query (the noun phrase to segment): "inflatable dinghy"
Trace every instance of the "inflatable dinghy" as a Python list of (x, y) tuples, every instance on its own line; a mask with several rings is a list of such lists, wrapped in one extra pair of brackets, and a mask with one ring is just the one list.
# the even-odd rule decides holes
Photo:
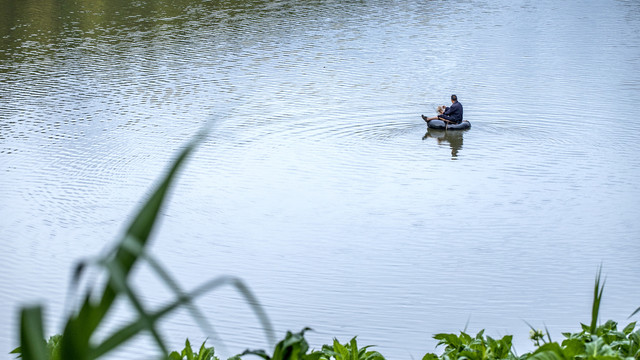
[(453, 130), (463, 130), (470, 129), (471, 125), (470, 122), (465, 120), (458, 124), (448, 124), (441, 120), (437, 119), (435, 120), (431, 120), (427, 122), (427, 124), (428, 128), (432, 129)]

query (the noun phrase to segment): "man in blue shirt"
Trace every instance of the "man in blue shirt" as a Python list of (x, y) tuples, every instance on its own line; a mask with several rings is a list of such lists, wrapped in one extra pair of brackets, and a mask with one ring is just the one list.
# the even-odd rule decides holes
[(422, 116), (423, 120), (426, 122), (437, 119), (439, 119), (447, 123), (458, 124), (463, 121), (463, 108), (461, 104), (457, 100), (457, 95), (451, 95), (451, 100), (452, 104), (450, 107), (446, 107), (444, 111), (435, 117), (429, 118), (423, 115)]

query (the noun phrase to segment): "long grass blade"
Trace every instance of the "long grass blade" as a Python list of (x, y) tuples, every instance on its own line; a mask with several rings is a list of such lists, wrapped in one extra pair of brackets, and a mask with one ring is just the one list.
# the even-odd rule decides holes
[(20, 325), (20, 338), (21, 346), (20, 346), (22, 358), (25, 360), (43, 360), (48, 359), (48, 353), (46, 348), (46, 344), (44, 340), (44, 334), (42, 318), (42, 307), (37, 306), (35, 307), (31, 307), (23, 308), (21, 312)]
[(351, 360), (358, 360), (358, 356), (359, 354), (358, 350), (356, 337), (355, 337), (350, 340), (351, 353)]
[(533, 331), (537, 331), (536, 330), (530, 323), (525, 320), (523, 320), (528, 327)]
[[(274, 338), (273, 329), (268, 318), (259, 305), (255, 300), (255, 298), (247, 286), (239, 278), (228, 276), (222, 276), (206, 282), (187, 294), (179, 297), (169, 304), (154, 312), (148, 314), (150, 320), (154, 322), (171, 313), (178, 308), (213, 289), (225, 285), (233, 286), (247, 298), (250, 304), (253, 302), (252, 308), (258, 314), (258, 318), (267, 335), (267, 339), (271, 344), (275, 343)], [(92, 357), (98, 357), (110, 351), (126, 342), (145, 328), (140, 319), (136, 319), (127, 325), (121, 328), (93, 349)]]
[(465, 326), (463, 332), (465, 332), (466, 334), (470, 321), (471, 315), (469, 315), (465, 324)]
[(602, 296), (605, 283), (606, 280), (600, 284), (601, 280), (602, 266), (600, 266), (596, 277), (594, 289), (594, 296), (592, 308), (592, 315), (590, 327), (590, 333), (595, 335), (597, 327), (597, 321), (599, 314), (599, 310)]
[[(177, 282), (154, 257), (145, 252), (143, 248), (142, 249), (136, 241), (126, 241), (122, 244), (147, 262), (156, 273), (163, 281), (175, 294), (178, 298), (186, 294), (184, 291)], [(207, 319), (203, 312), (202, 313), (190, 298), (185, 305), (185, 306), (191, 313), (192, 318), (197, 322), (201, 329), (214, 338), (214, 342), (221, 352), (225, 352), (226, 348), (221, 340)]]
[(260, 304), (257, 298), (249, 288), (243, 281), (238, 278), (234, 278), (232, 285), (244, 296), (251, 308), (254, 312), (260, 322), (263, 329), (265, 333), (267, 342), (272, 345), (276, 343), (275, 332), (271, 323), (266, 313), (263, 308)]
[(545, 330), (548, 340), (549, 343), (553, 342), (549, 331), (547, 326), (546, 325), (545, 323)]
[[(227, 350), (223, 342), (205, 315), (196, 305), (190, 298), (184, 305), (191, 314), (191, 316), (198, 324), (201, 329), (207, 334), (213, 338), (213, 341), (220, 352), (226, 352)], [(157, 261), (151, 256), (147, 254), (143, 254), (144, 259), (149, 263), (151, 267), (169, 287), (175, 294), (178, 297), (184, 296), (185, 292), (179, 285), (177, 281), (173, 279)]]
[[(189, 144), (179, 155), (172, 165), (161, 183), (136, 216), (126, 232), (125, 238), (118, 244), (115, 253), (115, 260), (123, 270), (126, 277), (136, 261), (138, 257), (129, 251), (123, 244), (124, 240), (129, 238), (133, 238), (141, 248), (144, 248), (152, 231), (160, 209), (167, 195), (169, 188), (182, 164), (194, 149), (197, 143), (196, 139)], [(108, 284), (101, 301), (99, 308), (102, 317), (107, 312), (115, 297), (116, 291)]]
[(129, 300), (139, 315), (141, 324), (151, 333), (158, 346), (163, 354), (168, 354), (168, 350), (155, 326), (155, 320), (152, 320), (143, 307), (138, 297), (130, 286), (127, 284), (123, 270), (119, 268), (119, 264), (115, 262), (110, 262), (107, 266), (112, 277), (113, 285), (118, 292), (126, 294)]
[[(73, 303), (78, 296), (79, 291), (78, 290), (81, 281), (88, 269), (94, 267), (103, 270), (101, 263), (102, 259), (97, 257), (79, 260), (75, 265), (72, 277), (71, 277), (64, 303), (63, 312), (66, 315), (61, 319), (62, 323), (60, 327), (64, 328), (66, 319), (72, 316), (74, 309), (74, 305)], [(92, 287), (89, 285), (85, 293), (87, 294), (91, 292)], [(87, 284), (92, 284), (96, 281), (88, 281)]]

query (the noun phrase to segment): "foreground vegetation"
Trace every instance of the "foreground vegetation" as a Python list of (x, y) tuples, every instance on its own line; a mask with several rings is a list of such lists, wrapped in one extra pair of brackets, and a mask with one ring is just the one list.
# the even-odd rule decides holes
[[(206, 333), (213, 334), (213, 328), (192, 301), (200, 295), (224, 285), (232, 286), (242, 294), (262, 324), (268, 343), (275, 343), (272, 327), (266, 314), (246, 284), (234, 277), (215, 278), (188, 292), (184, 291), (160, 263), (147, 252), (149, 238), (159, 212), (177, 172), (205, 135), (201, 133), (181, 151), (153, 193), (137, 213), (129, 227), (112, 251), (89, 261), (83, 261), (76, 266), (72, 280), (72, 290), (74, 294), (88, 269), (96, 269), (105, 273), (106, 282), (89, 285), (85, 292), (79, 295), (80, 303), (66, 318), (62, 333), (51, 337), (45, 342), (41, 305), (21, 308), (19, 336), (21, 345), (11, 352), (26, 360), (86, 360), (99, 358), (124, 345), (144, 331), (151, 334), (163, 359), (178, 360), (219, 360), (213, 349), (204, 343), (195, 352), (187, 339), (183, 351), (169, 352), (156, 324), (179, 307), (186, 307), (198, 324)], [(481, 332), (474, 336), (462, 332), (458, 334), (438, 334), (434, 336), (444, 348), (442, 354), (427, 353), (422, 360), (640, 360), (640, 330), (635, 330), (635, 322), (619, 330), (613, 320), (597, 327), (599, 308), (603, 290), (598, 272), (595, 284), (591, 323), (577, 333), (564, 333), (565, 340), (553, 342), (549, 334), (532, 329), (531, 337), (536, 349), (519, 357), (512, 348), (512, 335), (495, 340)], [(384, 360), (383, 355), (367, 346), (359, 347), (355, 337), (343, 345), (335, 338), (331, 345), (323, 345), (320, 350), (311, 350), (304, 336), (306, 328), (298, 333), (288, 332), (269, 354), (266, 350), (248, 350), (228, 360), (239, 360), (248, 355), (258, 356), (266, 360)], [(175, 300), (159, 309), (151, 310), (144, 308), (136, 291), (129, 283), (129, 274), (137, 263), (146, 263), (175, 295)], [(126, 299), (136, 311), (138, 317), (103, 338), (97, 340), (95, 335), (118, 297)], [(640, 312), (640, 307), (632, 315)]]
[[(443, 333), (433, 336), (439, 341), (438, 346), (444, 345), (443, 354), (428, 353), (421, 359), (426, 360), (588, 360), (640, 360), (640, 330), (635, 331), (636, 323), (630, 323), (619, 331), (616, 322), (610, 320), (594, 329), (582, 324), (582, 331), (575, 333), (565, 333), (563, 342), (553, 342), (548, 334), (538, 330), (531, 329), (530, 337), (534, 342), (535, 350), (518, 356), (512, 349), (512, 335), (496, 339), (484, 335), (484, 330), (472, 337), (464, 332), (457, 334)], [(271, 357), (263, 351), (247, 351), (228, 360), (239, 360), (242, 355), (255, 354), (267, 360), (384, 360), (384, 356), (375, 351), (370, 351), (365, 347), (359, 349), (355, 337), (349, 343), (341, 344), (334, 338), (333, 345), (324, 345), (321, 350), (308, 352), (308, 346), (303, 336), (304, 331), (297, 334), (288, 333), (285, 339), (278, 343)], [(189, 355), (190, 347), (188, 343), (181, 355), (175, 352), (170, 355), (170, 360), (197, 359), (206, 360), (219, 359), (213, 355), (213, 348), (206, 348), (202, 345), (199, 354)], [(206, 357), (197, 357), (206, 353)]]
[[(473, 336), (462, 331), (458, 334), (443, 333), (433, 336), (439, 341), (438, 346), (444, 345), (444, 351), (439, 355), (428, 353), (424, 355), (423, 360), (630, 360), (640, 360), (640, 329), (635, 331), (636, 323), (632, 322), (619, 331), (617, 322), (610, 320), (592, 330), (590, 326), (582, 324), (582, 331), (575, 333), (563, 333), (564, 340), (560, 342), (552, 341), (550, 335), (539, 330), (531, 329), (530, 336), (535, 346), (535, 350), (518, 356), (512, 347), (512, 335), (507, 335), (498, 340), (484, 335), (484, 330)], [(247, 350), (241, 354), (232, 357), (227, 360), (240, 360), (247, 355), (254, 355), (267, 360), (385, 360), (384, 356), (376, 351), (368, 350), (372, 346), (359, 347), (355, 337), (343, 345), (336, 338), (331, 345), (323, 345), (320, 350), (311, 350), (304, 336), (307, 327), (298, 333), (288, 332), (283, 340), (277, 343), (270, 356), (265, 350)], [(206, 341), (201, 345), (198, 351), (194, 351), (187, 338), (183, 351), (172, 351), (168, 356), (167, 360), (221, 360), (215, 354), (214, 348), (205, 346)], [(60, 334), (50, 338), (45, 359), (57, 360), (62, 359), (60, 349)], [(20, 353), (20, 347), (13, 352)]]

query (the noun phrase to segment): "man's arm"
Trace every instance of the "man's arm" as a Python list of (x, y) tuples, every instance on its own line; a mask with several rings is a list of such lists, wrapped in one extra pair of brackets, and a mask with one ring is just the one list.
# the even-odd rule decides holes
[(447, 107), (444, 114), (447, 115), (459, 114), (460, 112), (460, 107), (459, 103), (455, 102), (457, 103), (452, 104), (451, 107)]

